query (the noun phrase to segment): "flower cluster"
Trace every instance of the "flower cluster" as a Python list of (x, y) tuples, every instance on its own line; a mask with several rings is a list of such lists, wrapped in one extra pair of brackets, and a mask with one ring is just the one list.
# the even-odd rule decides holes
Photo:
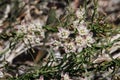
[(17, 25), (16, 28), (18, 29), (17, 32), (19, 34), (23, 34), (24, 36), (24, 38), (23, 39), (26, 44), (36, 44), (41, 42), (45, 37), (45, 31), (42, 26), (43, 26), (40, 22), (39, 20), (33, 20), (33, 21), (26, 23), (22, 23), (21, 25)]
[[(54, 38), (54, 40), (52, 39), (53, 44), (51, 44), (51, 47), (53, 47), (53, 49), (59, 49), (60, 47), (63, 48), (66, 53), (73, 52), (81, 52), (83, 48), (87, 47), (88, 45), (90, 47), (93, 42), (94, 44), (94, 39), (92, 37), (92, 33), (87, 29), (86, 25), (82, 24), (77, 25), (79, 26), (74, 26), (73, 24), (73, 28), (75, 28), (72, 30), (76, 30), (74, 31), (70, 31), (69, 29), (61, 28), (57, 30), (59, 31), (56, 35), (59, 37), (55, 40)], [(77, 30), (77, 33), (76, 31)]]
[[(58, 32), (54, 32), (50, 35), (47, 36), (49, 37), (46, 43), (48, 44), (49, 48), (58, 53), (59, 53), (61, 49), (66, 53), (70, 53), (71, 52), (75, 53), (80, 52), (84, 49), (82, 48), (86, 48), (87, 46), (91, 47), (91, 44), (94, 43), (94, 39), (92, 37), (92, 31), (91, 33), (89, 29), (88, 31), (87, 25), (82, 18), (83, 18), (84, 13), (83, 12), (85, 11), (80, 12), (80, 11), (79, 9), (76, 13), (76, 18), (70, 26), (71, 27), (58, 27)], [(17, 25), (16, 27), (20, 28), (18, 29), (18, 33), (24, 33), (24, 39), (23, 39), (26, 44), (31, 44), (42, 43), (43, 45), (43, 40), (45, 37), (45, 31), (47, 30), (43, 29), (43, 28), (40, 22), (38, 21), (40, 20), (35, 20), (33, 21), (28, 23), (24, 23), (21, 25)]]
[(81, 13), (80, 10), (79, 9), (76, 13), (76, 15), (77, 19), (73, 21), (72, 25), (70, 26), (72, 26), (72, 30), (70, 29), (69, 28), (69, 27), (64, 28), (62, 27), (58, 28), (58, 32), (56, 33), (57, 37), (58, 38), (50, 39), (53, 41), (50, 41), (54, 43), (50, 45), (53, 49), (53, 50), (57, 51), (55, 50), (59, 50), (59, 48), (62, 48), (65, 52), (66, 53), (75, 52), (73, 53), (80, 52), (84, 49), (82, 48), (84, 48), (88, 47), (86, 46), (91, 47), (91, 44), (94, 43), (95, 39), (94, 41), (92, 32), (89, 31), (91, 30), (88, 30), (86, 23), (85, 24), (84, 20), (79, 20), (82, 18), (84, 18), (79, 16), (79, 15), (83, 16), (84, 14), (82, 13), (83, 11), (83, 9)]

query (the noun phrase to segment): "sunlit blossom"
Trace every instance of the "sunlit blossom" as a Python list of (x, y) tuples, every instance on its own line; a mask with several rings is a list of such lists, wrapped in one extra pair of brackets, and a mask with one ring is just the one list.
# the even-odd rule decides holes
[(84, 24), (85, 22), (86, 21), (82, 20), (81, 19), (80, 24)]
[(62, 28), (57, 29), (59, 30), (58, 36), (61, 38), (64, 38), (62, 39), (68, 38), (69, 34), (70, 36), (70, 31), (69, 30)]
[(69, 78), (71, 77), (66, 73), (63, 75), (63, 79), (66, 80), (73, 80)]
[(85, 13), (85, 10), (83, 9), (79, 10), (81, 9), (78, 9), (75, 14), (76, 14), (77, 18), (78, 18), (82, 19)]
[(72, 42), (68, 43), (66, 43), (64, 44), (64, 48), (66, 53), (72, 52), (76, 52), (75, 44)]
[(93, 37), (89, 35), (87, 36), (86, 37), (86, 42), (89, 43), (94, 43), (96, 41), (92, 38)]
[(56, 50), (54, 51), (58, 50), (59, 47), (62, 46), (62, 43), (59, 41), (52, 39), (52, 40), (51, 44), (52, 42), (51, 48), (52, 46), (53, 50)]
[(86, 40), (87, 46), (91, 47), (91, 44), (95, 42), (95, 41), (92, 37), (88, 36), (87, 35)]
[(76, 45), (82, 47), (86, 45), (85, 39), (83, 37), (79, 36), (78, 35), (75, 39)]
[(77, 26), (79, 26), (79, 22), (81, 22), (77, 19), (78, 20), (73, 21), (73, 25), (76, 29)]
[(39, 33), (39, 36), (43, 38), (45, 37), (45, 32), (41, 25), (37, 25), (36, 27), (36, 24), (29, 24), (28, 27), (29, 25), (28, 32), (32, 32), (37, 33), (35, 32)]
[(87, 26), (81, 25), (80, 24), (77, 28), (78, 31), (80, 35), (85, 35), (89, 34), (89, 30), (85, 27)]
[(54, 40), (53, 45), (56, 46), (60, 46), (61, 44), (61, 42), (56, 40)]

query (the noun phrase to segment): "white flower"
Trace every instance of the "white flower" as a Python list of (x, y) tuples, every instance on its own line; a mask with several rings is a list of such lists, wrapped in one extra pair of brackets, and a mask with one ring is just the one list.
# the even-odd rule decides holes
[(86, 42), (84, 38), (80, 36), (77, 36), (75, 39), (76, 45), (80, 47), (82, 47), (86, 46)]
[(77, 28), (78, 31), (80, 35), (86, 35), (90, 32), (89, 31), (86, 27), (87, 26), (82, 25), (79, 25)]
[(35, 43), (35, 36), (30, 35), (26, 35), (24, 39), (24, 42), (27, 44), (31, 43), (31, 44)]
[(78, 19), (74, 21), (73, 22), (73, 26), (76, 27), (78, 26), (80, 21)]
[(86, 34), (86, 40), (87, 46), (91, 47), (91, 44), (95, 42), (95, 40), (91, 37), (93, 36), (90, 32), (87, 36)]
[(56, 40), (53, 41), (53, 46), (60, 46), (61, 44), (61, 42)]
[(73, 28), (77, 28), (80, 24), (81, 25), (85, 23), (84, 20), (81, 20), (81, 22), (78, 18), (77, 20), (73, 21)]
[(27, 27), (28, 25), (28, 31), (36, 30), (35, 29), (35, 25), (31, 23), (28, 23)]
[(60, 80), (73, 80), (71, 79), (70, 78), (70, 77), (68, 73), (63, 73), (62, 71), (61, 75), (62, 79)]
[(89, 35), (87, 36), (86, 37), (86, 42), (89, 43), (94, 43), (96, 41), (92, 38), (93, 37)]
[(45, 31), (40, 24), (36, 25), (38, 24), (29, 24), (28, 32), (34, 32), (35, 33), (36, 32), (40, 34), (39, 36), (43, 38), (45, 38)]
[(81, 24), (85, 23), (85, 21), (83, 20), (81, 20), (80, 23)]
[(58, 48), (62, 45), (61, 42), (56, 40), (52, 39), (51, 43), (52, 42), (51, 48), (52, 46), (53, 50), (56, 50), (54, 51), (58, 50)]
[(76, 14), (77, 18), (78, 18), (82, 19), (85, 13), (85, 10), (83, 9), (79, 10), (81, 9), (78, 9), (75, 14)]
[(69, 34), (70, 36), (70, 31), (63, 28), (59, 28), (58, 31), (59, 29), (58, 37), (65, 39), (68, 38)]
[(64, 44), (64, 48), (66, 53), (72, 52), (76, 52), (76, 48), (74, 43), (72, 42), (68, 43), (66, 43)]
[(70, 77), (66, 72), (63, 77), (64, 79), (65, 80), (73, 80), (71, 79), (70, 78)]

